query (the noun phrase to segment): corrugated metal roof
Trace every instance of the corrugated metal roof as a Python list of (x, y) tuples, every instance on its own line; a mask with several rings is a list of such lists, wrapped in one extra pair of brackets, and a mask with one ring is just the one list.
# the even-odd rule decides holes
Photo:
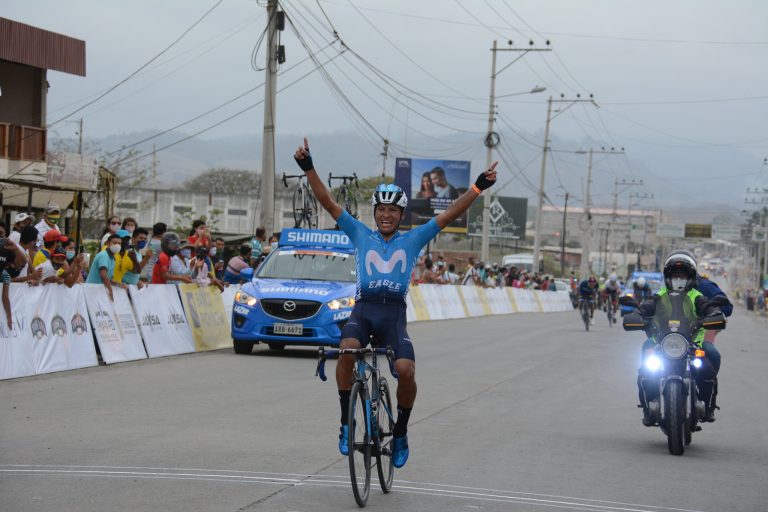
[(85, 42), (80, 40), (0, 17), (0, 59), (44, 69), (50, 69), (82, 76), (86, 75)]

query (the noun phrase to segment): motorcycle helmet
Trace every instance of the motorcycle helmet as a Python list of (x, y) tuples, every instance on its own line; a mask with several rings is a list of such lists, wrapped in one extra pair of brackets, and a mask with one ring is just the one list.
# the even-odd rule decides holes
[(161, 242), (161, 247), (162, 251), (170, 255), (174, 255), (178, 252), (180, 245), (180, 238), (176, 233), (172, 232), (168, 232), (163, 235)]
[(639, 288), (644, 288), (646, 285), (646, 281), (645, 277), (639, 277), (636, 283)]
[(687, 251), (675, 251), (668, 256), (664, 263), (663, 273), (665, 285), (668, 290), (681, 292), (685, 292), (693, 288), (695, 284), (697, 273), (697, 268), (696, 261), (692, 254)]
[(405, 209), (408, 203), (407, 197), (403, 191), (399, 186), (392, 184), (379, 184), (375, 189), (372, 196), (371, 203), (374, 208), (378, 205), (383, 204), (392, 204)]

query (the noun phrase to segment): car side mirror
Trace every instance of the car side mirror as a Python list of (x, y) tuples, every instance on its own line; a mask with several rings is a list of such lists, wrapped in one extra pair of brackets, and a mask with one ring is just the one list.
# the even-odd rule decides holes
[(646, 327), (646, 321), (640, 314), (636, 313), (627, 313), (623, 318), (623, 327), (625, 331), (631, 331), (644, 330)]
[(709, 330), (720, 330), (725, 329), (726, 325), (726, 321), (725, 316), (722, 312), (717, 314), (708, 316), (701, 319), (701, 323), (703, 328)]
[(251, 268), (245, 268), (240, 271), (240, 276), (241, 280), (243, 280), (247, 282), (249, 282), (253, 279), (254, 275), (254, 270)]
[(635, 301), (633, 297), (625, 296), (623, 296), (619, 298), (619, 304), (623, 306), (629, 306), (633, 307), (636, 305)]

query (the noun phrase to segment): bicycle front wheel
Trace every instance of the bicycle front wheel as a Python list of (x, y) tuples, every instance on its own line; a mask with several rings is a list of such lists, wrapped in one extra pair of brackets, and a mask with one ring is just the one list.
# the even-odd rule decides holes
[(384, 493), (388, 493), (391, 489), (394, 473), (394, 466), (392, 462), (392, 438), (395, 421), (394, 416), (389, 388), (387, 381), (382, 376), (379, 381), (379, 404), (377, 412), (377, 422), (378, 426), (377, 431), (378, 439), (376, 443), (378, 447), (376, 458), (378, 475), (381, 488)]
[(316, 199), (313, 194), (307, 192), (305, 198), (305, 203), (306, 205), (305, 210), (308, 226), (311, 229), (318, 229), (318, 217), (319, 213)]
[(366, 390), (361, 382), (355, 382), (351, 389), (348, 421), (349, 429), (349, 463), (351, 482), (354, 496), (358, 505), (362, 507), (366, 505), (370, 490), (371, 468), (371, 441), (368, 429), (368, 409), (367, 405), (368, 399)]
[(305, 201), (303, 188), (300, 186), (294, 190), (293, 199), (293, 216), (295, 223), (294, 228), (300, 228), (303, 221), (304, 209), (304, 205)]

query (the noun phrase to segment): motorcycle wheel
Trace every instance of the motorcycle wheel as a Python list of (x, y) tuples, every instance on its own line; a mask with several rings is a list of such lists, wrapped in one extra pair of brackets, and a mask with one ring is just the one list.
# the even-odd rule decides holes
[(689, 393), (689, 398), (688, 402), (690, 409), (690, 415), (688, 419), (684, 433), (684, 442), (687, 447), (692, 441), (692, 434), (695, 430), (698, 422), (696, 407), (697, 396), (695, 383), (692, 383)]
[(684, 430), (686, 429), (685, 408), (685, 403), (683, 395), (683, 387), (682, 382), (675, 380), (668, 380), (664, 390), (664, 414), (665, 418), (669, 452), (674, 455), (682, 455), (685, 449), (684, 440)]

